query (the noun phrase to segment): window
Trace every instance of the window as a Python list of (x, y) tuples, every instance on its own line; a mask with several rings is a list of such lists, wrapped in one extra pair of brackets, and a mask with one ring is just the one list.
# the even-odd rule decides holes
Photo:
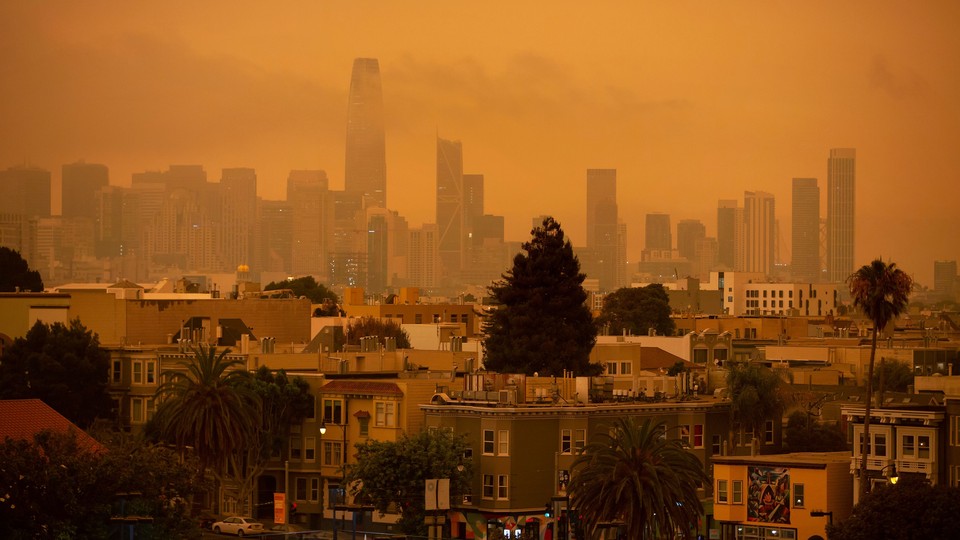
[(508, 499), (508, 475), (498, 475), (497, 480), (497, 499)]
[(323, 421), (335, 424), (343, 424), (343, 401), (336, 399), (325, 399), (323, 409)]
[(143, 384), (143, 363), (140, 361), (134, 361), (132, 364), (132, 384)]
[(310, 405), (305, 418), (309, 420), (315, 419), (316, 415), (316, 397), (313, 395), (307, 395), (310, 401)]
[(884, 457), (887, 455), (886, 448), (886, 434), (875, 434), (873, 438), (874, 440), (874, 455), (878, 457)]
[(950, 446), (960, 446), (960, 416), (955, 416), (950, 419)]
[(913, 457), (916, 455), (915, 448), (915, 437), (912, 435), (904, 435), (902, 439), (902, 448), (901, 455), (904, 457)]
[(773, 444), (774, 440), (774, 422), (771, 420), (767, 420), (764, 425), (764, 440), (765, 444)]
[(376, 402), (376, 427), (391, 427), (395, 426), (395, 411), (396, 403), (392, 402)]
[(618, 372), (618, 363), (616, 362), (607, 362), (606, 364), (607, 374), (610, 375), (616, 375)]
[(136, 398), (131, 398), (131, 409), (130, 420), (132, 424), (141, 424), (145, 423), (151, 419), (156, 411), (155, 400), (151, 398), (134, 397)]
[(316, 439), (313, 437), (306, 437), (304, 444), (304, 457), (306, 461), (310, 462), (314, 462), (316, 458)]
[(724, 504), (728, 503), (728, 480), (717, 480), (717, 486), (716, 497), (717, 503), (721, 503)]
[(320, 482), (320, 478), (310, 478), (310, 489), (309, 500), (313, 502), (319, 501)]
[(298, 437), (292, 437), (290, 440), (290, 459), (299, 460), (302, 456), (302, 440)]
[(582, 429), (577, 429), (579, 430), (575, 430), (574, 449), (577, 454), (581, 454), (585, 447), (586, 430)]
[(693, 429), (692, 446), (695, 448), (704, 448), (704, 426), (700, 424), (693, 425)]
[(704, 364), (707, 362), (709, 350), (701, 347), (700, 349), (694, 349), (693, 354), (693, 362), (700, 364)]
[(720, 435), (712, 435), (711, 440), (711, 453), (714, 455), (722, 455), (722, 439)]
[(571, 430), (565, 429), (561, 431), (561, 454), (571, 454), (572, 449), (572, 445)]
[(499, 430), (498, 435), (498, 455), (509, 455), (509, 430)]
[(132, 362), (132, 384), (156, 384), (156, 362), (152, 360), (136, 360)]
[(804, 484), (800, 483), (795, 483), (793, 487), (793, 491), (794, 507), (799, 508), (803, 508), (805, 504), (805, 495)]
[(122, 364), (120, 360), (113, 360), (112, 367), (112, 381), (114, 384), (118, 384), (122, 382)]
[(146, 384), (156, 384), (156, 363), (153, 361), (146, 361)]
[(303, 477), (297, 477), (295, 481), (295, 494), (294, 496), (295, 500), (304, 501), (307, 497), (307, 479)]
[(494, 437), (494, 430), (483, 430), (483, 455), (493, 455), (495, 450)]
[(920, 459), (930, 459), (930, 437), (928, 436), (922, 435), (917, 437), (917, 444), (918, 448), (917, 457)]
[(359, 435), (365, 437), (369, 435), (369, 418), (363, 417), (365, 418), (359, 418)]
[(342, 443), (338, 442), (324, 442), (323, 445), (324, 452), (323, 465), (332, 466), (340, 466), (342, 463)]
[(690, 425), (678, 425), (679, 435), (679, 439), (684, 445), (689, 446), (691, 442), (690, 431)]
[(620, 374), (623, 375), (631, 375), (632, 373), (632, 364), (629, 362), (620, 362)]
[[(860, 452), (863, 447), (864, 437), (863, 432), (859, 432), (858, 443), (854, 451), (856, 455), (860, 455)], [(866, 454), (869, 456), (871, 453), (871, 448), (870, 441), (867, 441)]]
[(485, 474), (483, 476), (482, 493), (482, 497), (486, 499), (492, 499), (494, 496), (494, 484), (493, 475)]
[(742, 480), (732, 480), (732, 500), (733, 504), (743, 504), (743, 484)]

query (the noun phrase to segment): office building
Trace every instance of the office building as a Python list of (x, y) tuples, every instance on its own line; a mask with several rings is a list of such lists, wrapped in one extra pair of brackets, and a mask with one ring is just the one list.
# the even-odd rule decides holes
[(329, 231), (333, 223), (329, 209), (331, 205), (326, 172), (321, 170), (295, 170), (290, 172), (287, 184), (287, 203), (290, 207), (292, 228), (290, 271), (295, 275), (304, 275), (327, 276), (326, 270), (328, 238), (325, 233)]
[(706, 237), (706, 232), (704, 224), (700, 220), (690, 219), (686, 219), (678, 222), (677, 227), (677, 248), (680, 257), (685, 258), (696, 266), (696, 247), (698, 242)]
[(954, 299), (957, 292), (957, 287), (958, 273), (956, 260), (943, 260), (934, 262), (934, 292), (938, 295), (945, 299)]
[(61, 214), (64, 218), (86, 218), (92, 220), (97, 219), (97, 192), (109, 185), (109, 175), (107, 166), (100, 164), (89, 164), (82, 162), (62, 165), (62, 185), (61, 193), (62, 197)]
[(460, 141), (443, 140), (438, 137), (437, 142), (436, 212), (439, 254), (443, 276), (454, 280), (458, 279), (462, 264), (464, 233), (464, 207), (462, 145)]
[(625, 262), (620, 256), (619, 242), (618, 211), (616, 199), (616, 169), (587, 169), (586, 210), (587, 218), (587, 248), (592, 254), (593, 260), (588, 262), (594, 274), (587, 277), (598, 278), (600, 291), (613, 291), (622, 286)]
[(758, 272), (768, 276), (773, 272), (775, 258), (775, 235), (776, 231), (775, 202), (773, 194), (763, 192), (752, 192), (746, 191), (744, 195), (744, 205), (743, 210), (744, 222), (744, 271), (751, 272)]
[(246, 265), (258, 269), (262, 268), (256, 249), (257, 199), (257, 178), (255, 170), (251, 168), (227, 168), (222, 171), (220, 183), (220, 209), (218, 220), (220, 224), (219, 231), (221, 235), (219, 242), (219, 251), (224, 264), (224, 271), (234, 270), (240, 265)]
[(792, 231), (791, 235), (792, 267), (793, 280), (802, 282), (815, 283), (820, 280), (820, 219), (819, 215), (820, 203), (820, 193), (816, 178), (794, 178), (792, 186)]
[(737, 268), (737, 247), (738, 225), (743, 217), (739, 215), (739, 206), (737, 200), (720, 200), (718, 204), (717, 221), (718, 264), (729, 271)]
[(827, 265), (829, 282), (837, 283), (843, 282), (854, 272), (855, 241), (855, 179), (856, 151), (852, 148), (839, 148), (830, 150), (828, 162), (827, 227)]
[(365, 206), (387, 207), (384, 119), (382, 91), (378, 60), (374, 58), (358, 58), (354, 60), (349, 96), (347, 133), (346, 137), (345, 186), (346, 191), (361, 193)]
[(18, 214), (25, 218), (38, 217), (49, 217), (51, 213), (51, 175), (49, 171), (34, 166), (16, 166), (0, 172), (0, 214)]

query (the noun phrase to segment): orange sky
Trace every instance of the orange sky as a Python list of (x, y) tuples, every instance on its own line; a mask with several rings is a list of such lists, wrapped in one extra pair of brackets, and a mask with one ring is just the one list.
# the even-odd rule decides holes
[(585, 169), (618, 168), (619, 213), (629, 226), (629, 258), (636, 261), (643, 243), (643, 216), (650, 212), (670, 212), (674, 221), (697, 217), (715, 235), (717, 199), (742, 199), (744, 190), (763, 190), (776, 194), (783, 259), (789, 263), (791, 177), (817, 177), (826, 200), (826, 158), (831, 147), (857, 148), (857, 265), (883, 255), (931, 287), (934, 259), (960, 259), (960, 213), (955, 197), (960, 171), (960, 3), (949, 1), (662, 2), (350, 1), (219, 2), (11, 1), (0, 3), (0, 169), (26, 162), (52, 170), (57, 183), (61, 165), (81, 159), (109, 165), (113, 184), (128, 185), (133, 172), (164, 169), (170, 164), (203, 164), (213, 181), (224, 167), (255, 167), (263, 198), (283, 198), (287, 173), (294, 168), (325, 168), (335, 189), (342, 187), (347, 96), (352, 60), (362, 56), (380, 59), (386, 113), (388, 204), (415, 225), (434, 219), (435, 135), (464, 142), (464, 171), (486, 176), (486, 212), (506, 216), (508, 240), (527, 239), (532, 215), (554, 214), (577, 245), (585, 241)]

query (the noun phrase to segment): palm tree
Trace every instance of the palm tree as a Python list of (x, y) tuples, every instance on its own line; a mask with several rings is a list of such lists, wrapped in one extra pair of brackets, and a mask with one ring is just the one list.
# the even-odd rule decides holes
[(252, 444), (261, 423), (260, 401), (251, 384), (243, 384), (250, 376), (241, 360), (227, 358), (229, 348), (217, 352), (216, 347), (201, 345), (192, 349), (193, 356), (178, 363), (185, 369), (167, 371), (156, 395), (159, 405), (154, 418), (154, 427), (160, 439), (176, 446), (182, 452), (191, 447), (199, 462), (199, 476), (209, 469), (222, 483), (230, 456)]
[(866, 394), (863, 436), (860, 443), (861, 450), (859, 499), (866, 495), (868, 486), (866, 479), (867, 469), (867, 453), (872, 403), (873, 376), (878, 335), (887, 325), (905, 311), (913, 282), (910, 276), (896, 267), (895, 263), (885, 263), (879, 258), (862, 267), (847, 279), (854, 306), (860, 309), (866, 317), (873, 322), (871, 350), (866, 381)]
[(753, 440), (757, 441), (767, 421), (782, 417), (785, 405), (782, 394), (783, 381), (777, 372), (760, 364), (728, 362), (729, 369), (727, 375), (727, 387), (731, 402), (731, 411), (734, 421), (749, 429), (753, 436)]
[(688, 537), (704, 511), (697, 493), (698, 487), (709, 481), (702, 464), (695, 455), (687, 451), (680, 440), (665, 438), (665, 424), (646, 419), (641, 426), (636, 418), (618, 418), (610, 433), (599, 433), (575, 461), (569, 489), (571, 506), (582, 516), (590, 537), (597, 529), (598, 523), (611, 521), (622, 522), (628, 538), (656, 538), (660, 536), (672, 538), (675, 533)]

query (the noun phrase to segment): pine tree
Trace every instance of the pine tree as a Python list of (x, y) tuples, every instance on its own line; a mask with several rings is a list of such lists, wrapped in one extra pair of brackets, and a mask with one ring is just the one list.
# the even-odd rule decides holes
[(585, 275), (580, 272), (580, 265), (558, 222), (550, 216), (532, 231), (532, 239), (522, 245), (523, 251), (515, 256), (512, 268), (488, 289), (497, 307), (484, 317), (485, 368), (491, 371), (561, 376), (566, 369), (575, 375), (594, 375), (600, 373), (600, 366), (590, 364), (589, 355), (596, 341), (596, 330), (586, 303), (587, 295), (582, 286)]

